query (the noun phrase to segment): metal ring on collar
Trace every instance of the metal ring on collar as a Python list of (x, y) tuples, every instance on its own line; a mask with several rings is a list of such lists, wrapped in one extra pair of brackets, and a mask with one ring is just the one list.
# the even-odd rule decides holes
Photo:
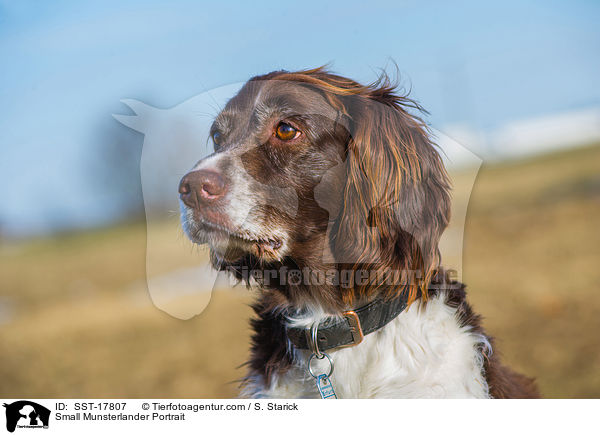
[(329, 371), (326, 377), (330, 377), (333, 372), (334, 366), (333, 361), (330, 356), (326, 353), (322, 353), (320, 358), (314, 353), (309, 357), (308, 364), (308, 370), (311, 376), (315, 377), (313, 378), (318, 378), (318, 374), (316, 376), (312, 369), (311, 364), (314, 358), (316, 358), (320, 360), (323, 360), (325, 356), (326, 357), (328, 361), (330, 366)]
[(309, 339), (309, 347), (312, 352), (316, 355), (318, 359), (322, 359), (324, 354), (320, 352), (318, 345), (318, 336), (317, 338), (318, 330), (318, 324), (313, 324), (313, 325), (310, 329), (310, 334), (308, 335)]

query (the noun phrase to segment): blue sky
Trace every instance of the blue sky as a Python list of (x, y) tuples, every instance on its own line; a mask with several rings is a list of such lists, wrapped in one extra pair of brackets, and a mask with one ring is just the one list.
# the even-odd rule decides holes
[(335, 71), (361, 81), (373, 81), (378, 69), (395, 60), (414, 96), (432, 113), (428, 121), (442, 131), (445, 125), (464, 124), (483, 131), (519, 119), (600, 105), (600, 2), (507, 1), (499, 2), (310, 2), (287, 4), (275, 1), (206, 3), (182, 1), (96, 2), (40, 2), (24, 1), (0, 1), (0, 224), (9, 232), (43, 231), (51, 228), (92, 225), (119, 215), (111, 193), (94, 194), (93, 184), (105, 181), (89, 179), (89, 162), (100, 154), (98, 138), (105, 128), (114, 129), (112, 114), (127, 112), (118, 100), (133, 97), (159, 107), (170, 107), (209, 89), (245, 80), (250, 76), (276, 69), (300, 69), (330, 63)]

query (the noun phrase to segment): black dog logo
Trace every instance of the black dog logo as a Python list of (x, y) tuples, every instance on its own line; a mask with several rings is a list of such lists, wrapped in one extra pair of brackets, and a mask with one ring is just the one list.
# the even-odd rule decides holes
[(25, 427), (42, 427), (47, 428), (49, 424), (50, 410), (34, 402), (25, 400), (22, 400), (11, 403), (2, 405), (6, 408), (6, 427), (9, 432), (14, 432), (17, 425)]

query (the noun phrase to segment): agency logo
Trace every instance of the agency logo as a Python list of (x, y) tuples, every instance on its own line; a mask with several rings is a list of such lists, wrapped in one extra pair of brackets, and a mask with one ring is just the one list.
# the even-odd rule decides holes
[[(215, 270), (206, 251), (182, 235), (184, 229), (198, 232), (193, 217), (183, 213), (180, 220), (173, 211), (182, 210), (188, 214), (177, 192), (181, 179), (198, 161), (214, 154), (215, 145), (211, 127), (220, 110), (246, 83), (236, 83), (205, 92), (168, 109), (156, 108), (137, 100), (127, 99), (121, 101), (134, 113), (112, 115), (122, 124), (144, 135), (140, 169), (147, 228), (146, 263), (147, 288), (156, 307), (179, 319), (189, 319), (203, 312), (210, 302), (212, 289), (227, 288), (237, 283), (230, 278), (238, 275)], [(311, 183), (315, 209), (324, 209), (330, 218), (323, 230), (323, 240), (335, 240), (341, 218), (333, 219), (341, 214), (345, 190), (338, 186), (355, 185), (347, 192), (355, 192), (362, 211), (346, 221), (354, 228), (361, 228), (361, 234), (374, 245), (384, 237), (377, 223), (386, 216), (397, 220), (404, 216), (403, 238), (423, 245), (416, 251), (434, 254), (430, 235), (415, 224), (412, 217), (423, 204), (415, 199), (410, 210), (400, 203), (398, 177), (396, 185), (388, 179), (371, 183), (367, 175), (389, 177), (393, 169), (357, 150), (351, 153), (314, 156), (315, 170)], [(301, 205), (308, 200), (299, 198), (297, 190), (289, 184), (255, 171), (247, 158), (267, 158), (263, 145), (251, 141), (246, 143), (245, 153), (228, 155), (229, 162), (239, 173), (241, 193), (248, 186), (252, 194), (236, 196), (236, 205), (231, 228), (246, 235), (265, 226), (258, 223), (258, 215), (267, 212), (277, 217), (277, 222), (296, 222), (304, 216)], [(437, 145), (454, 187), (450, 226), (442, 235), (440, 241), (441, 256), (447, 268), (456, 271), (453, 280), (461, 281), (463, 237), (470, 195), (482, 160), (457, 141), (428, 126), (427, 137)], [(363, 252), (346, 239), (336, 244), (335, 264), (356, 264), (364, 262)], [(314, 107), (304, 115), (318, 118), (323, 125), (337, 126), (349, 135), (347, 122), (339, 119), (340, 111), (320, 106)], [(410, 170), (415, 183), (420, 173), (413, 155), (402, 146), (390, 159), (405, 170)], [(312, 258), (321, 258), (324, 265), (333, 263), (331, 245), (322, 243), (321, 252), (311, 252)], [(395, 119), (390, 106), (370, 100), (369, 105), (382, 118)], [(297, 271), (285, 271), (285, 279), (292, 285), (299, 285), (307, 280)], [(227, 251), (229, 243), (235, 243), (230, 252), (239, 252), (238, 241), (224, 239), (221, 249)], [(267, 241), (254, 244), (257, 249), (277, 249)], [(416, 270), (399, 270), (394, 272), (427, 275), (428, 271), (420, 271)], [(166, 274), (165, 264), (181, 264), (179, 268)], [(369, 185), (373, 187), (367, 197), (361, 194)], [(420, 193), (427, 186), (415, 185)], [(278, 280), (284, 275), (279, 274), (271, 277)], [(383, 175), (384, 165), (389, 173)]]
[(9, 432), (14, 432), (16, 428), (24, 428), (28, 429), (43, 428), (47, 429), (49, 424), (50, 415), (51, 411), (45, 407), (34, 402), (26, 400), (21, 400), (8, 404), (2, 404), (6, 409), (6, 427)]

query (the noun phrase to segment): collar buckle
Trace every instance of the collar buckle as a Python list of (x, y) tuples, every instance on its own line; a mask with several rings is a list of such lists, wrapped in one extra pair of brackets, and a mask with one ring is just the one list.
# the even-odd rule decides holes
[(363, 341), (364, 337), (364, 332), (363, 332), (359, 317), (355, 311), (347, 311), (343, 313), (344, 318), (346, 318), (350, 326), (351, 334), (352, 334), (353, 342), (346, 345), (339, 347), (351, 347), (357, 345)]

